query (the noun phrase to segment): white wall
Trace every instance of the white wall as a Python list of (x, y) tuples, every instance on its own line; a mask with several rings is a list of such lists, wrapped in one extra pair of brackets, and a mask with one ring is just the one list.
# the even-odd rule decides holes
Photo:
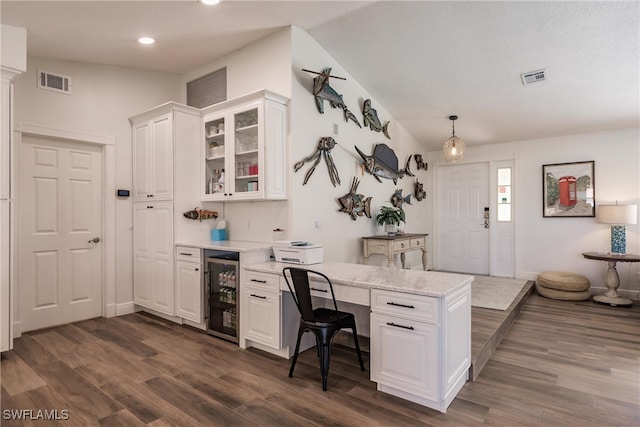
[[(584, 259), (581, 254), (587, 252), (610, 250), (610, 225), (597, 223), (595, 218), (543, 218), (542, 213), (542, 165), (547, 164), (595, 160), (594, 180), (596, 205), (609, 203), (640, 204), (640, 133), (638, 129), (629, 129), (558, 137), (466, 148), (465, 161), (470, 162), (495, 158), (503, 158), (505, 153), (516, 153), (520, 169), (515, 172), (522, 178), (517, 183), (515, 198), (517, 204), (516, 229), (517, 278), (534, 279), (540, 272), (552, 270), (570, 271), (582, 274), (589, 278), (593, 286), (602, 288), (607, 263)], [(636, 293), (640, 290), (639, 263), (618, 263), (617, 267), (621, 282), (620, 289), (632, 290), (631, 296), (638, 299)], [(640, 254), (640, 225), (627, 225), (627, 253)], [(441, 152), (431, 152), (430, 159), (442, 159)]]
[[(131, 136), (129, 117), (162, 103), (180, 98), (179, 75), (159, 73), (130, 69), (33, 57), (28, 57), (27, 62), (27, 72), (15, 80), (15, 123), (22, 125), (34, 125), (71, 132), (114, 138), (116, 142), (116, 188), (132, 189), (132, 165)], [(132, 232), (129, 228), (132, 224), (132, 199), (119, 199), (113, 194), (109, 194), (115, 199), (116, 213), (116, 304), (132, 302), (133, 297)], [(68, 95), (37, 88), (37, 68), (53, 73), (70, 76), (72, 80), (72, 94)]]
[[(262, 89), (266, 89), (289, 98), (291, 97), (291, 29), (286, 28), (268, 36), (244, 48), (235, 51), (218, 60), (185, 74), (181, 78), (181, 102), (186, 102), (186, 83), (223, 67), (227, 67), (227, 100)], [(288, 219), (288, 201), (276, 201), (274, 202), (256, 202), (204, 203), (203, 207), (220, 212), (220, 218), (224, 217), (228, 225), (228, 238), (235, 240), (270, 241), (274, 239), (273, 228), (287, 229)]]
[[(307, 163), (296, 173), (291, 176), (290, 190), (290, 237), (324, 244), (324, 260), (357, 263), (362, 262), (362, 246), (361, 237), (384, 233), (375, 223), (375, 216), (381, 204), (390, 205), (390, 198), (396, 188), (401, 188), (404, 195), (413, 193), (415, 178), (408, 177), (398, 180), (397, 187), (391, 180), (383, 179), (381, 184), (371, 175), (361, 170), (362, 159), (355, 150), (354, 145), (366, 154), (371, 154), (376, 143), (385, 143), (395, 151), (402, 169), (411, 153), (425, 153), (418, 144), (362, 86), (327, 52), (303, 30), (293, 27), (293, 70), (291, 143), (289, 164), (292, 169), (294, 164), (313, 153), (321, 137), (332, 136), (338, 143), (331, 153), (340, 176), (341, 184), (336, 189), (331, 184), (325, 162), (321, 161), (306, 185), (302, 185), (305, 175), (312, 163)], [(331, 67), (333, 75), (344, 77), (348, 80), (330, 79), (330, 85), (340, 94), (350, 111), (363, 123), (362, 106), (365, 99), (370, 98), (382, 122), (389, 120), (390, 141), (382, 134), (366, 128), (359, 128), (353, 121), (345, 122), (341, 108), (334, 109), (325, 101), (324, 114), (318, 113), (312, 92), (314, 75), (300, 70), (303, 68), (318, 71), (325, 67)], [(356, 193), (373, 197), (371, 204), (371, 219), (361, 215), (354, 222), (348, 214), (339, 212), (340, 206), (337, 199), (348, 193), (354, 176), (361, 180)], [(407, 215), (406, 232), (430, 232), (427, 228), (428, 211), (426, 201), (418, 202), (411, 196), (413, 205), (403, 205)], [(421, 268), (420, 251), (407, 254), (407, 263), (412, 267)], [(412, 159), (410, 168), (421, 181), (426, 181), (429, 172), (416, 170), (415, 163)], [(370, 264), (385, 265), (386, 258), (376, 255), (370, 259)], [(334, 125), (338, 125), (338, 135), (333, 134)]]

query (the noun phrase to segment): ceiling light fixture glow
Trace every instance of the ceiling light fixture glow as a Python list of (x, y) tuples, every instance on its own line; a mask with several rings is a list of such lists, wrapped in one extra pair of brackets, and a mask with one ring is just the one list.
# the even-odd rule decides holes
[(141, 37), (137, 39), (138, 43), (145, 45), (149, 45), (155, 43), (155, 40), (151, 37)]
[(202, 4), (207, 5), (216, 5), (220, 3), (220, 0), (199, 0)]

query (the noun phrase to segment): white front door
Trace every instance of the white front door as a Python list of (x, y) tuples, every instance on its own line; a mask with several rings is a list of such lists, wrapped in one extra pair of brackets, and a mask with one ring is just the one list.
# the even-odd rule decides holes
[(488, 185), (489, 167), (488, 163), (476, 163), (438, 167), (438, 197), (436, 207), (436, 216), (438, 223), (437, 249), (437, 265), (439, 270), (485, 275), (489, 274), (489, 229), (485, 227), (485, 208), (489, 209)]
[(102, 151), (100, 146), (58, 140), (44, 137), (24, 136), (21, 145), (18, 195), (19, 199), (18, 218), (19, 224), (19, 290), (21, 331), (28, 331), (100, 316), (102, 303), (102, 242), (93, 240), (101, 238), (102, 224)]

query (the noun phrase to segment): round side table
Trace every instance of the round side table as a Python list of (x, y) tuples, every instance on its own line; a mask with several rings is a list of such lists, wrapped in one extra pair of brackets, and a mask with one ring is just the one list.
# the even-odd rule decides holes
[(630, 254), (617, 254), (590, 252), (582, 254), (584, 258), (608, 262), (608, 269), (605, 278), (605, 284), (608, 290), (604, 294), (594, 296), (593, 299), (598, 302), (609, 304), (613, 306), (624, 305), (632, 305), (632, 300), (620, 296), (617, 292), (620, 283), (618, 273), (616, 269), (616, 262), (640, 262), (640, 255)]

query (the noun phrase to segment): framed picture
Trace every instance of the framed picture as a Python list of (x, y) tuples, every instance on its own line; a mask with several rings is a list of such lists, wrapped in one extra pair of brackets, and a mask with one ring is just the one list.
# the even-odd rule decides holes
[(595, 217), (594, 161), (585, 161), (583, 162), (549, 164), (542, 166), (543, 189), (543, 217)]

